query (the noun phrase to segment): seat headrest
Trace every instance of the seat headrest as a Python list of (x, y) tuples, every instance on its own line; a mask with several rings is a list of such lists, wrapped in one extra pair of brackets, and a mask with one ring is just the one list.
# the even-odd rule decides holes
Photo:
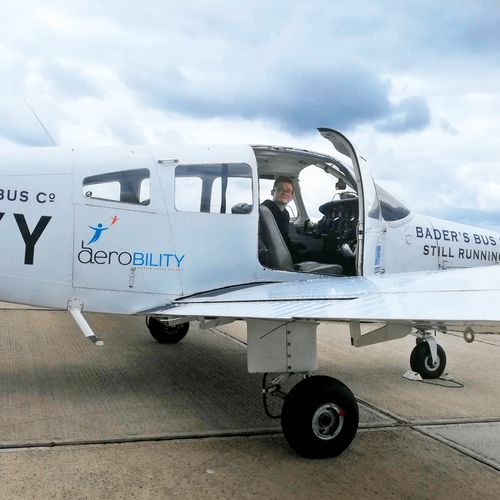
[(238, 203), (231, 208), (231, 213), (234, 214), (247, 214), (251, 212), (253, 207), (251, 204), (243, 203)]

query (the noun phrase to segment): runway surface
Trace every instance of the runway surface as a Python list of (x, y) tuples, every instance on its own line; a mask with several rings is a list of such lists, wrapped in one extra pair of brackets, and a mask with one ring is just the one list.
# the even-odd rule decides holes
[(154, 497), (225, 498), (329, 498), (337, 494), (347, 498), (500, 498), (500, 337), (484, 336), (468, 345), (460, 337), (448, 335), (437, 338), (447, 352), (450, 380), (426, 383), (403, 380), (414, 341), (412, 337), (361, 349), (350, 348), (347, 325), (321, 325), (318, 337), (320, 373), (334, 376), (348, 385), (358, 398), (361, 410), (361, 430), (349, 449), (337, 459), (307, 460), (296, 455), (283, 438), (278, 421), (267, 418), (261, 406), (261, 376), (247, 374), (244, 327), (238, 322), (216, 330), (199, 330), (194, 322), (187, 337), (178, 346), (159, 345), (150, 337), (142, 318), (96, 314), (85, 315), (96, 333), (106, 342), (98, 348), (84, 338), (68, 313), (11, 308), (4, 304), (0, 314), (0, 405), (0, 473), (2, 498), (147, 498)]

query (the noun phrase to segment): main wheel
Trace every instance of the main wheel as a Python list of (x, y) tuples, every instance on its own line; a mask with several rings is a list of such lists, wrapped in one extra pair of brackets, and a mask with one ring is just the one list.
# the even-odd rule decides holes
[(442, 374), (446, 366), (446, 355), (444, 349), (437, 343), (437, 362), (433, 364), (430, 348), (427, 342), (423, 341), (418, 343), (413, 350), (410, 357), (410, 365), (412, 370), (420, 374), (423, 379), (432, 379), (439, 378)]
[(146, 323), (152, 337), (160, 343), (165, 344), (174, 344), (180, 342), (186, 335), (189, 329), (190, 324), (189, 322), (183, 323), (173, 326), (169, 326), (152, 317), (148, 317)]
[(323, 458), (336, 456), (345, 450), (356, 435), (359, 419), (358, 405), (354, 396), (347, 386), (333, 378), (325, 376), (314, 376), (303, 380), (293, 387), (285, 399), (282, 410), (281, 422), (284, 435), (293, 449), (303, 456), (309, 458)]

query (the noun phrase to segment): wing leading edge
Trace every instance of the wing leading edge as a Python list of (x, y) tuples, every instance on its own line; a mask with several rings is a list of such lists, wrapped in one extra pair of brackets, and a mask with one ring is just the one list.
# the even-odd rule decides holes
[(365, 277), (331, 277), (292, 282), (257, 284), (202, 294), (178, 300), (173, 304), (153, 312), (157, 315), (183, 317), (213, 317), (251, 319), (341, 321), (380, 322), (403, 324), (425, 329), (432, 328), (457, 330), (462, 331), (470, 327), (477, 332), (500, 332), (500, 266), (432, 272), (404, 273), (396, 275)]

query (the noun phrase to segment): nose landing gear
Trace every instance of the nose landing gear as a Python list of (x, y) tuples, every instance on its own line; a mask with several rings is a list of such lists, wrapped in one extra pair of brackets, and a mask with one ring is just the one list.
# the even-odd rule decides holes
[(417, 338), (417, 343), (410, 356), (410, 365), (412, 370), (420, 374), (423, 379), (435, 379), (440, 377), (444, 372), (446, 365), (446, 355), (444, 349), (436, 342), (435, 338), (424, 332), (419, 332), (419, 336)]

